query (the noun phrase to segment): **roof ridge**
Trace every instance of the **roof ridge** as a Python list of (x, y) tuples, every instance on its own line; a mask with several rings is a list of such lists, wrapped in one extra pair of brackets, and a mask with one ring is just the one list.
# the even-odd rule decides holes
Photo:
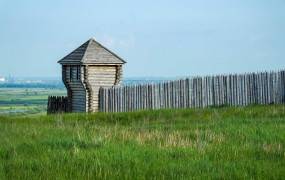
[[(64, 58), (66, 58), (71, 55), (77, 50), (89, 41), (89, 40), (85, 42), (78, 47), (73, 50), (68, 54), (58, 61), (58, 63), (60, 63), (66, 59)], [(85, 54), (87, 48), (86, 46), (84, 53)], [(80, 62), (82, 60), (81, 58)]]
[(86, 55), (86, 53), (92, 40), (93, 40), (95, 39), (91, 38), (86, 42), (88, 42), (87, 46), (85, 50), (81, 60), (80, 63), (83, 63), (85, 59)]
[(90, 39), (90, 40), (95, 42), (104, 49), (113, 55), (117, 58), (119, 59), (124, 63), (126, 63), (126, 61), (124, 60), (116, 54), (110, 50), (106, 47), (104, 46), (93, 38)]
[(85, 42), (66, 56), (60, 60), (59, 59), (58, 63), (63, 64), (114, 64), (125, 64), (126, 62), (116, 54), (104, 46), (93, 38), (91, 38)]

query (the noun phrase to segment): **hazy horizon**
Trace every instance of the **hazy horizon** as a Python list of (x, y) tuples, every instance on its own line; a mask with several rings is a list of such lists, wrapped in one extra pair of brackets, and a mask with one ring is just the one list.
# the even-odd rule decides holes
[(113, 51), (127, 61), (124, 70), (124, 77), (128, 78), (137, 77), (184, 77), (191, 76), (251, 72), (276, 70), (285, 68), (285, 1), (279, 0), (270, 1), (262, 0), (235, 0), (231, 1), (223, 0), (212, 1), (208, 0), (152, 1), (148, 0), (136, 2), (128, 0), (118, 1), (94, 1), (90, 0), (76, 1), (61, 0), (39, 1), (34, 0), (20, 1), (0, 0), (0, 21), (3, 26), (0, 29), (0, 50), (1, 54), (0, 63), (0, 76), (33, 77), (61, 77), (61, 68), (57, 61), (92, 37)]

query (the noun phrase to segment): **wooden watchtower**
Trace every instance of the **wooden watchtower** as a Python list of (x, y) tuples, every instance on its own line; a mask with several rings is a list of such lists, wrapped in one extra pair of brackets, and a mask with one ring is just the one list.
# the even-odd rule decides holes
[(106, 87), (116, 85), (120, 83), (122, 76), (122, 65), (126, 62), (121, 58), (99, 43), (93, 39), (90, 39), (79, 47), (63, 58), (59, 62), (62, 66), (62, 79), (67, 89), (68, 98), (70, 110), (73, 112), (97, 112), (99, 108), (99, 87)]

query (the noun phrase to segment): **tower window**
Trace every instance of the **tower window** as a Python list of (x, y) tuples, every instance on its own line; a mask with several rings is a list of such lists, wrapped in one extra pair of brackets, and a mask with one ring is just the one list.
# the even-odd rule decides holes
[(72, 81), (80, 80), (80, 73), (81, 69), (80, 66), (70, 66), (68, 67), (69, 71), (68, 73), (69, 75), (69, 80)]
[(80, 78), (80, 66), (76, 66), (77, 70), (76, 68), (76, 79), (79, 80)]
[(73, 75), (72, 70), (72, 66), (70, 66), (69, 69), (69, 78), (71, 82), (73, 80), (72, 73)]

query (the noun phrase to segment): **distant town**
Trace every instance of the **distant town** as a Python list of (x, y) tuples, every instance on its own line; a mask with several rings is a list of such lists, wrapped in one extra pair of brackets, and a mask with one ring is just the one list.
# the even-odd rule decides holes
[(55, 78), (45, 77), (21, 77), (7, 76), (9, 77), (0, 76), (0, 87), (9, 87), (13, 88), (18, 87), (25, 87), (34, 88), (38, 87), (43, 88), (62, 88), (64, 87), (62, 83), (60, 78), (54, 77)]
[[(0, 88), (51, 88), (64, 88), (64, 85), (60, 77), (21, 77), (7, 76), (9, 77), (0, 76)], [(174, 79), (173, 78), (169, 78), (157, 77), (156, 78), (150, 77), (127, 77), (129, 78), (124, 78), (122, 83), (126, 85), (142, 84), (149, 83), (155, 83), (170, 80)]]
[(4, 77), (0, 77), (0, 83), (6, 82), (6, 78)]

